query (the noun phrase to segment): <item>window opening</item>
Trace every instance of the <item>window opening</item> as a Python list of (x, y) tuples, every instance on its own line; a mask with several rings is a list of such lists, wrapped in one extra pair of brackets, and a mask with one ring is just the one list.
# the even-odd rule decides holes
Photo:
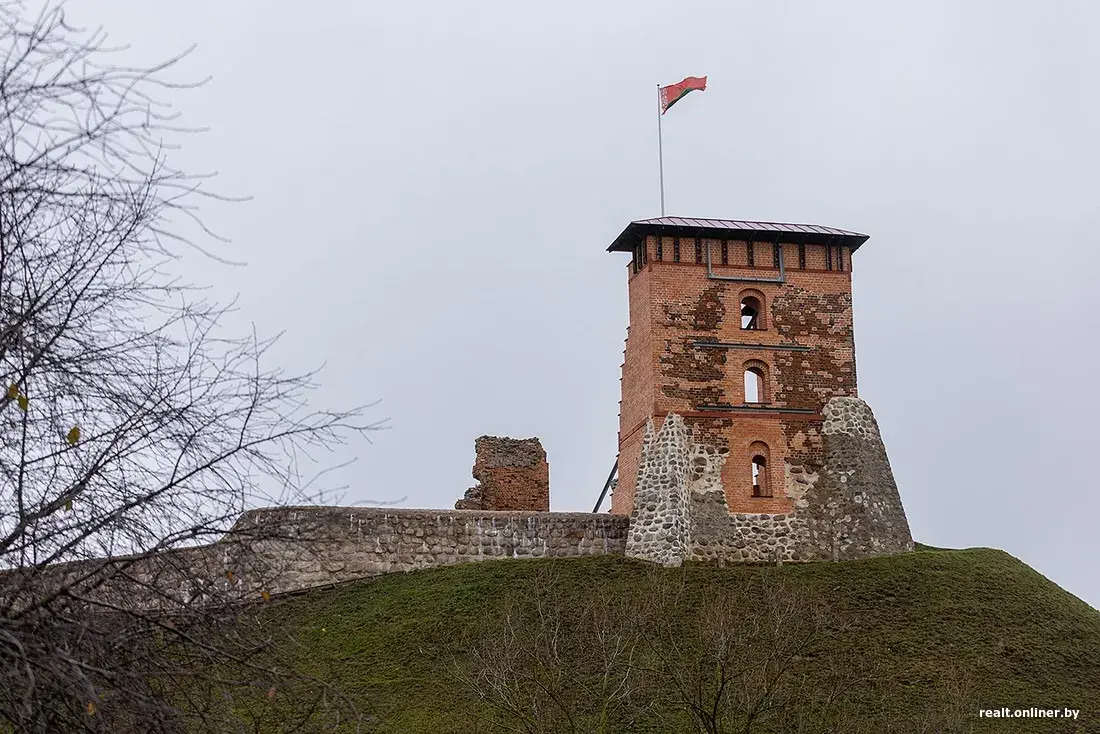
[(752, 296), (747, 296), (741, 300), (741, 328), (744, 330), (758, 330), (760, 327), (760, 317), (761, 305), (759, 300)]

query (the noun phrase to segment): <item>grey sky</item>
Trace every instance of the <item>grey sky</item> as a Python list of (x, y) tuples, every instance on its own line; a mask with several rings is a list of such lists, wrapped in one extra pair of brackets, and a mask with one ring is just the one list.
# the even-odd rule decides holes
[(288, 332), (271, 359), (293, 370), (328, 362), (319, 399), (352, 404), (384, 400), (370, 415), (392, 420), (340, 478), (350, 484), (347, 501), (408, 497), (405, 506), (448, 507), (472, 484), (473, 439), (482, 434), (540, 436), (549, 455), (554, 510), (589, 510), (614, 459), (626, 304), (625, 258), (603, 250), (630, 219), (658, 215), (655, 85), (708, 74), (708, 89), (683, 99), (665, 118), (666, 188), (669, 214), (820, 223), (869, 233), (853, 264), (859, 389), (877, 413), (916, 540), (935, 545), (1002, 547), (1094, 605), (1100, 605), (1096, 429), (1100, 229), (1100, 103), (1095, 92), (1100, 5), (1086, 2), (915, 2), (329, 3), (79, 0), (69, 7), (75, 22), (106, 25), (113, 41), (132, 44), (132, 59), (149, 61), (198, 42), (183, 69), (190, 77), (215, 76), (204, 89), (172, 95), (189, 122), (211, 127), (174, 159), (186, 169), (219, 171), (218, 190), (255, 197), (250, 203), (209, 208), (206, 221), (233, 241), (217, 251), (249, 265), (231, 269), (192, 257), (182, 267), (226, 298), (240, 292), (240, 322), (256, 321), (261, 333)]

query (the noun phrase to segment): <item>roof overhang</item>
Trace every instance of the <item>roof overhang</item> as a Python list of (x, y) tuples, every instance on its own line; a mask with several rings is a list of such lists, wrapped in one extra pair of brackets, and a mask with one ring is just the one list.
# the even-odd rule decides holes
[(692, 237), (777, 243), (843, 245), (854, 251), (869, 239), (868, 235), (825, 226), (801, 224), (674, 217), (661, 217), (631, 222), (606, 250), (610, 252), (631, 252), (649, 235)]

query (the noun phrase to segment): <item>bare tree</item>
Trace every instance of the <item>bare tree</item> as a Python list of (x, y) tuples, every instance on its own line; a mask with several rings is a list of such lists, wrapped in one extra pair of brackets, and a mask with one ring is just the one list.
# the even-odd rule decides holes
[[(870, 723), (865, 731), (886, 734), (969, 734), (975, 730), (980, 704), (972, 671), (957, 662), (939, 670), (929, 668), (926, 663), (919, 662), (889, 669), (883, 664), (873, 684), (869, 686), (863, 718)], [(921, 685), (933, 685), (937, 693), (934, 706), (926, 706), (914, 711), (898, 705), (899, 701), (905, 700), (917, 681)]]
[(523, 732), (697, 731), (708, 734), (877, 734), (885, 732), (967, 732), (975, 706), (968, 675), (956, 669), (942, 681), (943, 706), (916, 715), (898, 708), (902, 682), (914, 676), (891, 671), (879, 651), (853, 655), (841, 642), (844, 635), (857, 634), (814, 588), (766, 573), (735, 577), (737, 585), (693, 582), (685, 571), (654, 568), (646, 578), (631, 584), (577, 589), (576, 579), (550, 567), (541, 571), (530, 588), (517, 588), (502, 604), (503, 613), (487, 617), (471, 628), (460, 646), (464, 654), (452, 660), (454, 679), (487, 713), (471, 708), (461, 730)]
[[(172, 167), (167, 156), (183, 129), (162, 95), (191, 86), (169, 79), (179, 55), (153, 67), (121, 66), (101, 29), (88, 32), (69, 26), (59, 3), (32, 12), (22, 2), (0, 2), (0, 479), (0, 721), (21, 731), (178, 730), (196, 717), (232, 716), (231, 692), (258, 692), (260, 700), (273, 700), (277, 674), (252, 662), (258, 650), (270, 648), (270, 634), (217, 634), (206, 632), (235, 618), (240, 609), (218, 600), (216, 592), (232, 585), (234, 569), (227, 567), (219, 585), (180, 548), (223, 536), (246, 508), (297, 501), (307, 489), (301, 462), (364, 430), (360, 411), (316, 412), (306, 405), (314, 375), (288, 375), (262, 365), (271, 340), (227, 335), (219, 324), (227, 310), (174, 277), (171, 266), (187, 248), (210, 256), (203, 243), (217, 239), (202, 225), (197, 206), (215, 197), (204, 188), (205, 179)], [(202, 690), (217, 692), (217, 705), (199, 705)]]
[(852, 687), (868, 679), (866, 673), (844, 661), (819, 657), (828, 640), (843, 630), (822, 600), (807, 588), (761, 576), (740, 587), (710, 586), (697, 598), (692, 597), (692, 613), (684, 615), (684, 600), (689, 592), (684, 586), (666, 591), (664, 597), (678, 601), (665, 605), (651, 637), (651, 669), (669, 709), (685, 712), (699, 732), (722, 734), (781, 731), (791, 733), (852, 732), (851, 722), (843, 721), (840, 703)]
[(638, 657), (644, 646), (644, 626), (649, 609), (636, 598), (616, 596), (605, 587), (592, 588), (582, 603), (574, 605), (568, 585), (552, 569), (541, 572), (530, 589), (506, 599), (503, 612), (471, 630), (462, 644), (466, 654), (451, 664), (457, 682), (479, 702), (497, 714), (489, 723), (491, 730), (540, 734), (566, 732), (602, 734), (617, 731), (649, 709), (641, 689), (642, 680)]

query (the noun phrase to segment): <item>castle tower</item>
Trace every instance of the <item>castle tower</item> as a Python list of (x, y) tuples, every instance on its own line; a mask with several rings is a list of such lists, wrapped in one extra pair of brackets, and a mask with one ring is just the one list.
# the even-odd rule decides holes
[(657, 428), (670, 411), (681, 415), (697, 441), (729, 451), (721, 476), (729, 511), (736, 513), (787, 513), (795, 509), (786, 487), (800, 475), (817, 472), (824, 464), (822, 432), (824, 404), (833, 396), (857, 397), (851, 285), (852, 254), (869, 238), (865, 235), (823, 226), (670, 217), (632, 221), (607, 250), (633, 254), (628, 266), (629, 324), (621, 382), (618, 479), (611, 512), (630, 515), (646, 423), (652, 418)]

